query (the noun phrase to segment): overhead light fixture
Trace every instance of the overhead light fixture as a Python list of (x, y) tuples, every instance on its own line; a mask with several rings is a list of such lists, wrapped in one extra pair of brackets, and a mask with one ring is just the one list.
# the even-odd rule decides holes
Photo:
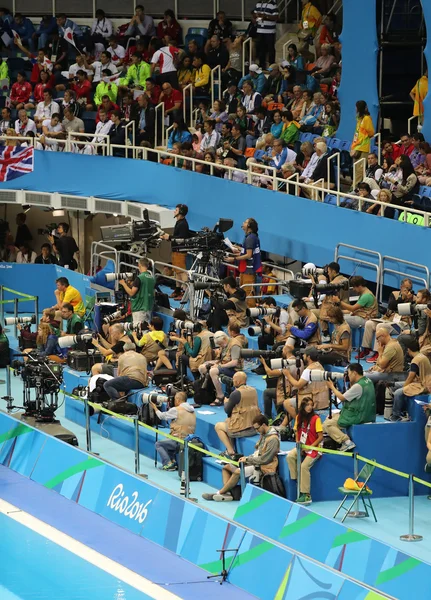
[(54, 217), (60, 217), (65, 215), (64, 210), (53, 210), (52, 215)]
[(113, 217), (118, 217), (118, 214), (117, 213), (113, 213)]
[(24, 213), (30, 212), (29, 211), (31, 208), (31, 206), (29, 205), (23, 205), (22, 208)]

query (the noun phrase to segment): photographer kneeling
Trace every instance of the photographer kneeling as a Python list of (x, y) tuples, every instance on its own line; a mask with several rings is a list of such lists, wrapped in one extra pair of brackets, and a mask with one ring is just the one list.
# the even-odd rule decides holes
[[(184, 439), (188, 436), (195, 433), (196, 423), (196, 416), (193, 405), (187, 403), (187, 394), (181, 391), (176, 393), (174, 399), (174, 406), (165, 412), (161, 412), (158, 408), (156, 404), (152, 402), (153, 409), (160, 420), (167, 420), (171, 421), (170, 428), (170, 435), (180, 439)], [(180, 450), (180, 443), (170, 439), (163, 439), (156, 442), (155, 447), (161, 458), (163, 470), (170, 471), (174, 471), (178, 469), (176, 460), (176, 456)]]
[[(262, 476), (267, 474), (276, 473), (278, 468), (278, 454), (280, 450), (280, 442), (277, 430), (269, 425), (268, 419), (263, 415), (259, 414), (253, 418), (253, 425), (255, 432), (260, 434), (260, 438), (255, 446), (256, 450), (251, 456), (239, 458), (239, 462), (245, 463), (245, 476), (252, 479), (253, 483), (258, 484)], [(231, 492), (235, 488), (239, 481), (240, 477), (240, 469), (231, 464), (225, 464), (222, 471), (223, 487), (216, 494), (206, 493), (202, 494), (203, 499), (211, 501), (231, 501), (234, 499)]]
[(218, 352), (218, 359), (205, 362), (199, 368), (199, 372), (203, 378), (208, 371), (216, 391), (216, 401), (211, 405), (218, 406), (223, 406), (224, 396), (219, 378), (219, 375), (225, 375), (232, 378), (242, 367), (242, 361), (240, 357), (240, 352), (241, 346), (240, 341), (236, 338), (229, 338), (225, 332), (221, 331), (217, 331), (214, 335), (214, 341), (219, 350), (215, 350)]
[(341, 430), (351, 426), (366, 423), (374, 423), (376, 420), (376, 397), (373, 383), (368, 377), (364, 376), (363, 367), (358, 363), (351, 363), (347, 371), (350, 383), (350, 388), (343, 393), (339, 391), (331, 380), (327, 381), (326, 385), (343, 405), (340, 413), (333, 414), (331, 418), (327, 418), (323, 423), (323, 432), (333, 439), (337, 443), (341, 444), (340, 451), (347, 452), (355, 447), (355, 443), (350, 439), (348, 435)]
[(113, 401), (119, 401), (121, 393), (126, 393), (132, 390), (145, 388), (148, 384), (147, 362), (144, 356), (136, 352), (136, 347), (134, 343), (130, 342), (126, 342), (124, 346), (124, 353), (119, 357), (118, 364), (118, 376), (105, 382), (104, 388), (109, 397)]
[(117, 362), (118, 356), (124, 352), (124, 347), (127, 342), (130, 342), (130, 338), (124, 332), (123, 324), (117, 323), (110, 326), (109, 333), (112, 344), (108, 342), (98, 333), (98, 339), (93, 338), (92, 343), (105, 358), (107, 362), (99, 363), (95, 363), (92, 367), (91, 371), (93, 376), (95, 375), (102, 374), (114, 376), (114, 368)]

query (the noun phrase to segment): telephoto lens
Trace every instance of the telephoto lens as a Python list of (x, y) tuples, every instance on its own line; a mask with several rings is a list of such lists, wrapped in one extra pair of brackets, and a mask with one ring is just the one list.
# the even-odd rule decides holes
[(310, 371), (310, 381), (335, 381), (344, 379), (344, 373), (334, 372), (322, 371), (318, 369), (314, 369)]
[(85, 334), (69, 335), (63, 336), (58, 338), (58, 342), (59, 346), (63, 349), (71, 347), (81, 342), (90, 342), (93, 337), (93, 333), (83, 333)]
[(271, 369), (275, 370), (286, 369), (296, 364), (296, 358), (282, 359), (284, 358), (276, 358), (270, 360)]
[(193, 322), (188, 320), (184, 321), (182, 321), (178, 319), (174, 319), (174, 321), (173, 321), (175, 329), (183, 330), (184, 329), (193, 330), (194, 324)]
[(133, 278), (134, 274), (130, 272), (128, 273), (107, 273), (105, 276), (106, 282), (113, 282), (117, 280), (129, 280)]
[(246, 311), (247, 316), (251, 318), (257, 318), (261, 316), (264, 316), (273, 315), (277, 313), (279, 309), (275, 308), (253, 307), (255, 308), (248, 308)]
[(24, 324), (35, 324), (36, 322), (36, 317), (37, 316), (33, 315), (29, 317), (9, 317), (5, 318), (5, 324), (7, 325)]
[(250, 326), (248, 329), (248, 335), (252, 337), (254, 337), (262, 335), (262, 327), (258, 326)]
[(122, 317), (123, 313), (122, 310), (119, 310), (107, 315), (103, 318), (103, 322), (104, 324), (108, 324), (117, 319)]
[(164, 402), (168, 402), (169, 398), (165, 395), (158, 394), (154, 392), (150, 392), (152, 393), (143, 393), (142, 396), (142, 402), (145, 403), (151, 402), (156, 404), (157, 406), (161, 406)]

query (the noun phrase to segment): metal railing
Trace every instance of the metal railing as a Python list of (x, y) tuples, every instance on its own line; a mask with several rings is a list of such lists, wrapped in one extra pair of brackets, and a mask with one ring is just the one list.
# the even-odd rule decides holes
[[(39, 297), (30, 295), (14, 290), (0, 284), (0, 323), (3, 328), (3, 331), (7, 333), (9, 330), (4, 325), (4, 309), (6, 304), (13, 304), (13, 315), (15, 320), (14, 325), (14, 335), (16, 339), (18, 336), (18, 327), (17, 318), (19, 315), (19, 302), (34, 302), (34, 314), (36, 318), (36, 323), (39, 324)], [(5, 300), (5, 292), (13, 295), (17, 297)]]
[[(412, 122), (417, 119), (418, 120), (418, 124), (419, 126), (419, 117), (417, 116), (413, 116), (409, 118), (407, 122), (407, 130), (409, 135), (413, 134), (412, 133)], [(416, 128), (418, 131), (418, 127)]]
[(341, 191), (340, 184), (340, 160), (341, 156), (339, 152), (328, 157), (327, 162), (327, 174), (328, 178), (327, 183), (327, 188), (330, 189), (331, 187), (331, 183), (330, 179), (331, 173), (331, 161), (336, 161), (336, 171), (334, 166), (335, 185), (335, 189), (337, 193), (336, 198), (337, 196), (337, 204), (339, 204), (339, 192)]
[(93, 148), (97, 151), (100, 147), (104, 156), (109, 154), (110, 138), (108, 134), (92, 134), (76, 132), (69, 132), (67, 138), (64, 142), (66, 152), (73, 152), (73, 146), (76, 146), (79, 150), (80, 148), (85, 149), (86, 146)]
[[(28, 136), (22, 136), (14, 135), (6, 136), (8, 135), (3, 135), (1, 136), (0, 137), (0, 142), (5, 142), (4, 146), (5, 145), (15, 145), (15, 142), (19, 141), (20, 142), (24, 142), (28, 144), (30, 146), (34, 146), (34, 145), (36, 138)], [(14, 142), (13, 144), (9, 144), (6, 142)]]
[[(353, 180), (355, 186), (357, 181), (363, 181), (365, 177), (367, 166), (367, 162), (365, 158), (360, 158), (360, 159), (354, 162), (353, 165)], [(357, 173), (358, 169), (362, 169), (362, 176), (359, 178), (357, 178)]]
[[(183, 88), (183, 119), (190, 128), (194, 124), (193, 117), (193, 85), (189, 84)], [(189, 109), (189, 116), (190, 118), (188, 122), (187, 118), (187, 102)]]
[[(211, 101), (213, 106), (215, 99), (220, 100), (222, 97), (222, 90), (221, 69), (221, 65), (216, 65), (211, 71)], [(215, 87), (217, 83), (217, 98), (215, 92)], [(215, 78), (217, 74), (217, 79)]]
[(283, 57), (283, 60), (287, 60), (288, 54), (288, 46), (294, 42), (294, 40), (292, 39), (288, 39), (283, 45), (282, 53)]
[[(381, 304), (382, 302), (384, 279), (385, 273), (400, 276), (404, 278), (408, 278), (416, 281), (423, 282), (426, 289), (429, 289), (430, 283), (430, 273), (429, 268), (425, 265), (386, 255), (382, 257), (381, 274), (382, 279), (380, 289), (380, 296), (377, 297)], [(386, 266), (385, 262), (401, 263), (401, 264), (416, 268), (424, 271), (425, 277), (413, 274)]]
[(378, 152), (377, 150), (378, 160), (378, 164), (380, 164), (381, 158), (381, 133), (377, 133), (370, 139), (375, 139), (376, 141)]
[[(246, 74), (246, 67), (247, 63), (248, 65), (252, 64), (253, 42), (253, 38), (250, 37), (245, 40), (244, 41), (242, 45), (242, 76), (244, 77)], [(248, 50), (248, 56), (246, 59), (246, 47)], [(247, 60), (248, 57), (248, 62)]]
[[(382, 279), (381, 278), (383, 261), (382, 256), (379, 252), (344, 243), (339, 243), (336, 247), (334, 257), (334, 261), (337, 262), (344, 260), (355, 263), (357, 266), (362, 265), (369, 267), (376, 270), (376, 298), (382, 297), (381, 296)], [(362, 258), (340, 254), (340, 248), (346, 248), (365, 254), (368, 258), (377, 257), (378, 263)]]
[[(165, 107), (163, 102), (160, 102), (155, 108), (155, 130), (154, 147), (157, 147), (159, 145), (164, 146), (165, 134)], [(159, 119), (159, 115), (161, 112), (161, 120), (160, 118), (161, 126), (161, 135), (160, 140), (158, 135)]]

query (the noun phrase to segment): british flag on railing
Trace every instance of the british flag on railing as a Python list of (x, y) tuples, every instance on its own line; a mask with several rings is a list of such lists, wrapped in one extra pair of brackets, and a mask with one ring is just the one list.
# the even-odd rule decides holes
[(9, 181), (16, 178), (31, 172), (34, 170), (34, 148), (18, 146), (14, 147), (9, 146), (0, 147), (0, 182)]

